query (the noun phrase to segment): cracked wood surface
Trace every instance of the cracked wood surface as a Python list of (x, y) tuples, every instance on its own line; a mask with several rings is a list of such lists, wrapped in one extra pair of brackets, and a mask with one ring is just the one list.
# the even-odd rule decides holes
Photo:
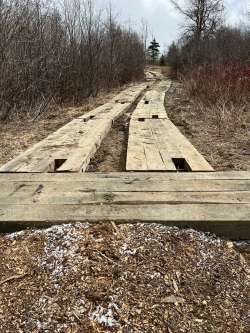
[(171, 85), (171, 81), (161, 81), (159, 85), (149, 90), (138, 104), (133, 114), (130, 122), (127, 155), (126, 171), (174, 171), (181, 170), (198, 172), (199, 171), (213, 171), (213, 168), (181, 132), (177, 128), (169, 119), (164, 105), (165, 93)]
[(103, 140), (106, 136), (110, 129), (114, 120), (124, 113), (128, 111), (138, 97), (146, 89), (146, 84), (143, 83), (129, 88), (121, 93), (109, 103), (89, 112), (67, 124), (46, 138), (0, 168), (0, 172), (85, 172), (90, 160), (94, 155)]
[(0, 180), (1, 191), (0, 198), (0, 225), (2, 229), (11, 225), (32, 226), (40, 226), (72, 222), (90, 222), (113, 221), (121, 223), (133, 223), (138, 221), (163, 223), (167, 225), (174, 225), (182, 227), (189, 227), (212, 232), (232, 238), (246, 239), (250, 237), (250, 172), (245, 172), (214, 172), (209, 173), (151, 173), (77, 174), (11, 174), (1, 175)]

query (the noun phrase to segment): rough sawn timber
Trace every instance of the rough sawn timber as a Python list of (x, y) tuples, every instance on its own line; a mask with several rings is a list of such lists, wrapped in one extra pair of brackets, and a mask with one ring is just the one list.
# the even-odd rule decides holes
[(132, 115), (132, 119), (136, 119), (137, 120), (142, 121), (145, 119), (168, 119), (168, 118), (164, 105), (164, 101), (166, 92), (168, 91), (171, 85), (171, 81), (169, 80), (163, 80), (148, 91), (145, 94), (141, 100), (138, 104)]
[(250, 172), (210, 172), (206, 173), (149, 173), (71, 174), (1, 174), (0, 179), (1, 192), (0, 197), (0, 225), (3, 230), (15, 226), (42, 226), (72, 222), (88, 222), (115, 221), (119, 223), (153, 222), (182, 227), (189, 227), (212, 232), (235, 239), (249, 239), (250, 235)]
[(159, 83), (149, 90), (138, 104), (132, 115), (129, 128), (129, 133), (126, 168), (127, 171), (192, 171), (197, 172), (201, 171), (205, 172), (213, 171), (212, 167), (170, 120), (167, 115), (164, 103), (166, 91), (171, 87), (171, 81), (164, 80)]
[(146, 84), (143, 83), (129, 88), (118, 95), (116, 99), (72, 121), (50, 135), (45, 139), (23, 153), (0, 168), (0, 172), (85, 172), (90, 160), (93, 156), (110, 129), (114, 120), (124, 113), (129, 110), (132, 105), (137, 99), (140, 94), (145, 90)]

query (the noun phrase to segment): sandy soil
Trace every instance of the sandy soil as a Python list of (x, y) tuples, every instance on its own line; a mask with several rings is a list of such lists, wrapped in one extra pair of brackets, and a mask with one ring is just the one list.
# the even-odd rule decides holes
[[(195, 103), (195, 101), (190, 100), (185, 93), (183, 86), (179, 82), (174, 81), (171, 88), (166, 97), (166, 107), (168, 115), (173, 122), (207, 160), (217, 171), (230, 170), (250, 170), (250, 111), (245, 116), (245, 122), (244, 126), (237, 128), (234, 132), (217, 128), (215, 119), (213, 115), (199, 113), (199, 108)], [(234, 124), (231, 125), (235, 130)]]
[(111, 223), (95, 225), (83, 224), (56, 226), (47, 230), (27, 231), (0, 237), (0, 332), (9, 333), (35, 332), (40, 333), (93, 333), (97, 332), (186, 333), (248, 333), (250, 329), (249, 315), (250, 307), (249, 299), (250, 267), (232, 242), (226, 242), (209, 235), (190, 230), (181, 230), (153, 224), (117, 225)]

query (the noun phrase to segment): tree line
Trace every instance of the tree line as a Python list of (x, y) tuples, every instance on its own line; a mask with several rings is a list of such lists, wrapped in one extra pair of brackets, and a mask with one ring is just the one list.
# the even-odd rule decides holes
[(1, 121), (9, 119), (19, 113), (24, 116), (41, 101), (48, 100), (52, 98), (58, 103), (63, 103), (72, 100), (76, 103), (89, 96), (96, 96), (100, 90), (112, 88), (143, 77), (145, 61), (144, 43), (141, 37), (132, 29), (121, 25), (117, 20), (110, 7), (105, 9), (98, 9), (92, 0), (65, 0), (61, 3), (50, 0), (0, 0), (0, 117)]
[(176, 9), (181, 13), (184, 19), (182, 37), (170, 46), (166, 58), (167, 64), (171, 66), (175, 77), (181, 78), (190, 97), (195, 100), (195, 105), (194, 109), (198, 116), (212, 122), (212, 126), (217, 125), (220, 136), (222, 132), (237, 133), (237, 130), (247, 132), (249, 119), (250, 93), (250, 28), (249, 15), (246, 20), (245, 24), (241, 23), (236, 27), (227, 25), (225, 19), (224, 4), (223, 0), (187, 0), (181, 3), (175, 0), (171, 0)]
[(182, 14), (184, 19), (182, 35), (178, 42), (173, 42), (170, 46), (166, 58), (167, 63), (176, 70), (183, 72), (192, 68), (203, 65), (208, 66), (212, 64), (223, 64), (227, 65), (238, 64), (249, 65), (250, 57), (250, 24), (243, 24), (239, 27), (228, 26), (225, 22), (224, 4), (223, 0), (197, 0), (187, 1), (181, 6), (178, 1), (171, 0), (176, 9)]

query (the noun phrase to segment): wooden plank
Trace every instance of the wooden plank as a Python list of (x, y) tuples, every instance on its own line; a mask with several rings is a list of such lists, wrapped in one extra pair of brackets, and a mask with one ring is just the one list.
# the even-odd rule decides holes
[(133, 119), (131, 119), (129, 129), (129, 134), (127, 151), (126, 166), (126, 171), (135, 171), (148, 170), (148, 165), (146, 156), (144, 143), (148, 144), (152, 144), (151, 133), (144, 123)]
[(168, 119), (164, 104), (165, 95), (171, 85), (171, 80), (166, 80), (168, 81), (163, 81), (160, 83), (155, 87), (154, 88), (147, 91), (142, 99), (138, 104), (135, 110), (132, 115), (132, 119)]
[(76, 150), (71, 154), (67, 160), (62, 166), (58, 168), (57, 172), (85, 172), (87, 168), (91, 158), (92, 158), (106, 136), (110, 129), (112, 125), (112, 121), (108, 119), (104, 119), (101, 123), (94, 127), (92, 132), (90, 136), (80, 140), (78, 145), (82, 148), (77, 151)]
[(174, 225), (182, 227), (190, 227), (213, 232), (235, 238), (249, 239), (250, 235), (250, 230), (249, 226), (250, 218), (250, 204), (179, 204), (131, 205), (35, 205), (35, 210), (33, 205), (4, 205), (0, 204), (0, 214), (1, 228), (6, 227), (5, 223), (17, 225), (17, 224), (38, 226), (43, 225), (50, 225), (56, 223), (81, 222), (86, 222), (115, 221), (121, 223), (128, 222), (132, 223), (141, 221), (146, 222), (154, 222), (163, 223), (166, 225)]
[(176, 155), (177, 153), (173, 151), (172, 153), (170, 150), (171, 149), (165, 149), (160, 147), (159, 150), (159, 152), (161, 156), (162, 160), (164, 164), (165, 169), (169, 171), (176, 171), (176, 168), (173, 162), (172, 157), (172, 156), (181, 157), (181, 155), (180, 154)]
[(133, 205), (144, 204), (176, 204), (193, 203), (236, 204), (250, 204), (250, 191), (239, 191), (217, 192), (207, 192), (203, 191), (197, 192), (183, 192), (179, 191), (173, 192), (122, 192), (118, 191), (108, 192), (84, 192), (71, 189), (66, 192), (58, 192), (56, 188), (50, 188), (46, 186), (38, 192), (34, 192), (38, 187), (33, 185), (29, 187), (29, 191), (17, 191), (10, 195), (6, 195), (6, 193), (0, 193), (1, 204), (10, 205), (20, 204), (24, 205), (37, 204), (60, 204), (64, 205), (71, 204), (77, 205), (92, 204), (129, 204)]
[(165, 108), (161, 105), (143, 104), (139, 104), (134, 113), (133, 113), (131, 118), (134, 119), (140, 120), (141, 119), (168, 119), (168, 117)]
[(130, 109), (131, 105), (131, 103), (126, 103), (122, 104), (116, 103), (108, 103), (95, 109), (83, 115), (78, 118), (84, 120), (85, 122), (90, 121), (93, 119), (107, 119), (116, 120), (122, 113), (126, 112)]
[[(199, 172), (200, 171), (213, 171), (213, 169), (210, 165), (204, 158), (180, 132), (169, 119), (146, 119), (143, 121), (139, 121), (136, 119), (131, 119), (129, 130), (129, 135), (127, 155), (127, 160), (126, 171), (133, 171), (178, 171), (173, 162), (176, 159), (181, 159), (185, 160), (191, 171)], [(158, 163), (158, 169), (154, 168), (156, 163), (154, 159), (149, 159), (153, 164), (147, 163), (147, 168), (142, 168), (139, 162), (134, 163), (134, 156), (137, 154), (133, 151), (136, 147), (142, 151), (149, 145), (155, 156), (160, 155), (163, 162)], [(154, 153), (157, 151), (158, 149), (158, 153)]]
[(162, 159), (161, 154), (160, 154), (158, 149), (157, 149), (153, 146), (149, 145), (145, 145), (144, 148), (147, 166), (147, 169), (154, 171), (160, 171), (164, 169), (165, 167), (165, 166)]
[(151, 128), (157, 139), (157, 143), (158, 149), (163, 149), (170, 152), (172, 156), (171, 159), (172, 160), (175, 158), (181, 158), (185, 159), (188, 163), (192, 171), (213, 171), (213, 169), (210, 165), (205, 159), (195, 148), (180, 132), (173, 124), (170, 120), (158, 120), (160, 121), (150, 122)]
[(124, 104), (125, 103), (134, 103), (140, 96), (143, 93), (147, 86), (147, 84), (143, 83), (142, 84), (134, 85), (132, 86), (120, 93), (111, 100), (112, 102)]
[[(94, 110), (87, 114), (72, 121), (50, 135), (48, 137), (0, 168), (0, 172), (25, 172), (29, 173), (34, 172), (85, 172), (90, 160), (93, 156), (110, 129), (113, 121), (119, 117), (123, 113), (127, 112), (133, 103), (144, 90), (147, 85), (141, 84), (134, 87), (130, 87), (117, 97), (125, 96), (126, 102), (117, 103), (112, 101)], [(63, 165), (57, 167), (57, 161), (64, 161)], [(94, 119), (89, 119), (94, 116)]]
[(99, 221), (103, 220), (132, 221), (175, 221), (198, 221), (219, 221), (223, 222), (228, 221), (241, 221), (250, 222), (250, 204), (180, 204), (170, 205), (166, 204), (144, 205), (66, 205), (42, 205), (38, 204), (34, 205), (4, 205), (0, 204), (0, 216), (1, 222), (44, 222), (51, 221), (58, 222), (81, 221)]
[[(69, 128), (64, 135), (64, 129), (59, 130), (59, 134), (54, 134), (42, 141), (42, 144), (37, 145), (32, 149), (28, 151), (7, 165), (7, 170), (18, 172), (55, 172), (55, 161), (58, 160), (66, 161), (63, 166), (58, 168), (58, 171), (73, 172), (78, 172), (81, 170), (85, 170), (90, 159), (94, 154), (100, 145), (103, 139), (111, 128), (112, 120), (108, 119), (97, 119), (87, 123), (81, 122), (81, 123), (74, 121), (75, 126), (69, 124)], [(18, 168), (15, 166), (18, 161), (22, 161)], [(6, 165), (0, 171), (6, 171)], [(14, 164), (15, 170), (11, 169)]]
[(136, 179), (130, 180), (108, 179), (102, 178), (98, 181), (93, 181), (89, 180), (81, 181), (61, 181), (45, 182), (31, 181), (27, 182), (21, 181), (12, 182), (6, 181), (1, 181), (1, 192), (6, 195), (12, 195), (19, 191), (24, 192), (35, 193), (46, 187), (50, 191), (54, 191), (58, 193), (63, 193), (71, 191), (88, 192), (92, 191), (93, 192), (114, 192), (118, 190), (121, 192), (186, 192), (209, 192), (250, 191), (250, 180), (208, 180), (204, 179), (196, 180), (184, 180), (180, 181), (176, 180), (142, 180)]
[(136, 170), (147, 170), (147, 162), (144, 147), (140, 146), (138, 146), (135, 144), (130, 142), (129, 145), (130, 148), (129, 149), (130, 154), (128, 155), (127, 153), (126, 169), (136, 168), (134, 169)]
[(156, 180), (154, 181), (169, 180), (177, 180), (181, 182), (184, 180), (240, 180), (243, 182), (246, 180), (250, 180), (250, 171), (219, 171), (217, 172), (192, 172), (194, 173), (186, 172), (177, 173), (167, 172), (113, 172), (109, 173), (101, 172), (78, 174), (63, 174), (57, 173), (53, 174), (25, 173), (0, 173), (0, 185), (2, 181), (11, 183), (12, 182), (55, 182), (53, 181), (62, 182), (81, 182), (90, 181), (95, 182), (101, 179), (125, 181), (139, 181), (137, 180), (145, 181)]
[[(130, 123), (126, 171), (177, 171), (181, 164), (186, 170), (198, 172), (201, 171), (215, 171), (205, 159), (181, 133), (168, 118), (164, 104), (165, 91), (170, 87), (172, 81), (162, 81), (155, 88), (150, 90), (145, 94), (143, 99), (139, 102), (134, 112)], [(147, 160), (147, 154), (149, 157), (145, 167), (145, 163), (139, 163), (139, 157)], [(136, 159), (135, 157), (138, 150), (146, 154), (140, 154)]]
[(217, 173), (138, 173), (62, 174), (2, 174), (0, 178), (0, 228), (7, 230), (10, 226), (38, 226), (79, 221), (85, 222), (114, 221), (121, 223), (126, 222), (154, 222), (183, 227), (190, 227), (213, 232), (234, 238), (239, 238), (249, 237), (250, 229), (250, 172), (219, 172)]
[[(164, 127), (163, 132), (168, 133), (168, 140), (167, 142), (172, 144), (176, 146), (176, 149), (178, 149), (184, 157), (188, 163), (191, 168), (192, 171), (213, 171), (213, 168), (211, 166), (205, 159), (190, 142), (177, 128), (170, 120), (166, 120), (164, 121), (159, 121), (160, 125)], [(166, 141), (164, 141), (166, 148), (167, 146)], [(151, 124), (154, 125), (156, 124)]]

